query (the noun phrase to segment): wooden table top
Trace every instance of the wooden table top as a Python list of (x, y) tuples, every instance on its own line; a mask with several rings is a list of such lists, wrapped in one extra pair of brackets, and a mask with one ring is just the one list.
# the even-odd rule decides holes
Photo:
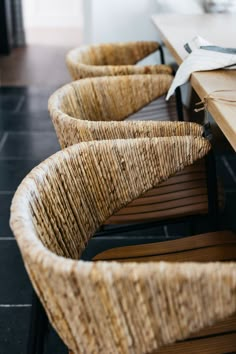
[[(153, 15), (152, 19), (160, 34), (163, 41), (179, 65), (183, 61), (187, 54), (183, 46), (187, 42), (199, 35), (216, 45), (228, 47), (236, 48), (236, 14), (215, 14), (189, 15), (170, 14), (166, 15)], [(236, 90), (236, 70), (216, 70), (218, 71), (198, 72), (194, 72), (191, 76), (191, 84), (201, 99), (216, 90)], [(209, 100), (208, 109), (222, 131), (236, 152), (236, 106), (231, 104)], [(223, 94), (225, 98), (226, 93)], [(232, 93), (230, 97), (232, 100)]]

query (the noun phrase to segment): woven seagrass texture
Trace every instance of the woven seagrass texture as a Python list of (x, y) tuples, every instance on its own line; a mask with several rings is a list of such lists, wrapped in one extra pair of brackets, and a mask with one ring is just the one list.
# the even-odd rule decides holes
[(97, 78), (80, 80), (69, 84), (63, 87), (54, 93), (49, 100), (49, 110), (61, 147), (64, 148), (82, 141), (135, 138), (146, 137), (152, 137), (178, 135), (189, 135), (200, 136), (202, 133), (202, 127), (194, 123), (179, 122), (127, 121), (123, 121), (128, 117), (142, 108), (152, 101), (166, 93), (172, 81), (172, 75), (141, 75)]
[(11, 209), (11, 226), (15, 235), (32, 282), (46, 310), (51, 322), (68, 347), (75, 353), (107, 353), (134, 354), (149, 353), (168, 343), (188, 337), (192, 333), (229, 315), (236, 310), (235, 292), (236, 288), (236, 268), (234, 264), (199, 264), (195, 263), (183, 264), (153, 263), (115, 263), (100, 262), (96, 263), (77, 261), (88, 240), (105, 220), (117, 210), (186, 166), (203, 157), (211, 149), (208, 141), (199, 137), (186, 136), (161, 138), (120, 140), (82, 143), (59, 152), (35, 168), (23, 181), (15, 194)]
[(75, 80), (90, 77), (123, 75), (144, 74), (172, 73), (171, 67), (167, 65), (155, 65), (137, 66), (136, 64), (150, 54), (158, 50), (160, 46), (158, 42), (143, 41), (143, 42), (112, 43), (87, 46), (73, 49), (67, 54), (66, 61), (67, 66), (73, 80)]

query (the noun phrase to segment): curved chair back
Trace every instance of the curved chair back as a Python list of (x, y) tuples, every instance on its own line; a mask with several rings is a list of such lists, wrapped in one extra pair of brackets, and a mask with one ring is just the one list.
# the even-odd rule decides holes
[[(80, 80), (69, 84), (56, 91), (49, 100), (49, 110), (61, 147), (64, 148), (82, 141), (118, 139), (175, 136), (191, 135), (200, 137), (203, 133), (203, 127), (195, 123), (181, 122), (126, 121), (126, 118), (166, 92), (172, 80), (171, 75), (138, 75), (118, 77), (106, 77)], [(132, 203), (106, 221), (111, 224), (120, 224), (155, 220), (177, 219), (191, 215), (206, 215), (208, 211), (208, 193), (206, 176), (205, 162), (204, 160), (185, 169), (181, 172)], [(220, 195), (220, 200), (222, 205), (222, 199)]]
[(11, 209), (11, 226), (16, 238), (32, 283), (46, 310), (50, 321), (70, 350), (74, 353), (150, 353), (164, 345), (189, 337), (193, 333), (236, 312), (236, 265), (226, 263), (198, 264), (138, 263), (117, 263), (99, 262), (95, 263), (79, 261), (80, 256), (89, 239), (101, 224), (114, 213), (142, 194), (207, 154), (210, 149), (208, 141), (199, 137), (178, 137), (92, 142), (79, 144), (57, 153), (38, 166), (23, 180), (14, 197)]
[(136, 121), (124, 121), (129, 117), (151, 102), (160, 97), (166, 93), (172, 81), (172, 75), (161, 74), (163, 75), (143, 75), (111, 77), (105, 77), (80, 80), (66, 85), (57, 91), (50, 97), (48, 107), (60, 144), (62, 148), (84, 141), (146, 137), (176, 135), (201, 135), (202, 129), (199, 125), (192, 123), (187, 124), (182, 122), (174, 124), (170, 122)]
[(142, 41), (144, 42), (111, 43), (87, 46), (76, 48), (70, 51), (66, 57), (66, 64), (73, 80), (76, 80), (89, 77), (126, 75), (143, 74), (173, 73), (171, 67), (167, 65), (155, 65), (137, 66), (136, 64), (147, 56), (161, 48), (158, 42)]

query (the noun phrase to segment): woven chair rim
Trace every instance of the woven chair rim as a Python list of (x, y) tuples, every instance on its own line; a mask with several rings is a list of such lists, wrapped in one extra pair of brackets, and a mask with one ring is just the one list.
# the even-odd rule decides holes
[[(109, 140), (102, 140), (98, 141), (82, 142), (68, 147), (52, 155), (35, 167), (26, 175), (17, 189), (12, 200), (11, 207), (10, 225), (17, 239), (20, 238), (25, 242), (30, 242), (30, 249), (26, 250), (32, 255), (35, 251), (37, 261), (42, 262), (45, 266), (45, 270), (51, 264), (67, 262), (74, 264), (80, 262), (88, 264), (94, 262), (90, 262), (81, 260), (77, 260), (58, 255), (47, 248), (37, 236), (34, 227), (29, 230), (29, 214), (27, 215), (21, 205), (25, 205), (24, 201), (26, 196), (31, 189), (32, 183), (34, 183), (36, 179), (40, 181), (40, 177), (45, 175), (51, 171), (56, 164), (58, 157), (63, 156), (63, 160), (69, 161), (71, 154), (75, 154), (83, 149), (86, 149), (86, 145), (101, 145), (105, 142), (112, 142)], [(135, 143), (139, 141), (164, 141), (170, 137), (154, 137), (152, 138), (120, 139), (113, 140), (123, 144), (131, 140)], [(201, 137), (187, 137), (190, 138), (207, 141)], [(178, 137), (178, 136), (173, 139), (184, 139), (185, 136)], [(102, 263), (111, 263), (106, 261), (102, 261)], [(89, 238), (89, 239), (93, 237), (94, 233)], [(128, 262), (132, 264), (137, 262)]]
[[(127, 79), (127, 75), (120, 75), (116, 76), (107, 76), (97, 77), (85, 78), (78, 80), (73, 81), (62, 86), (52, 93), (48, 100), (48, 109), (51, 115), (53, 113), (58, 113), (63, 116), (64, 119), (68, 119), (76, 121), (80, 120), (80, 123), (85, 122), (83, 123), (91, 122), (94, 124), (99, 124), (101, 121), (93, 120), (94, 121), (74, 117), (65, 112), (61, 108), (61, 106), (63, 99), (70, 91), (75, 86), (80, 87), (78, 86), (82, 84), (88, 82), (96, 82), (108, 80), (112, 82), (118, 81), (122, 78)], [(156, 124), (156, 121), (146, 121), (142, 120), (138, 121), (122, 121), (112, 120), (112, 116), (110, 121), (105, 121), (101, 120), (103, 125), (108, 125), (111, 123), (126, 124), (128, 123), (141, 125), (144, 124)], [(129, 80), (133, 80), (141, 78), (146, 79), (152, 77), (157, 77), (161, 76), (172, 77), (172, 74), (162, 73), (156, 74), (149, 74), (147, 75), (137, 74), (130, 76)], [(192, 125), (200, 125), (193, 122)]]
[[(107, 64), (109, 65), (101, 64), (103, 65), (93, 64), (86, 64), (82, 62), (78, 62), (74, 59), (73, 55), (78, 53), (82, 53), (84, 51), (92, 49), (98, 49), (102, 47), (104, 47), (104, 48), (109, 46), (118, 47), (123, 45), (124, 46), (134, 45), (141, 44), (151, 44), (156, 45), (156, 47), (148, 56), (155, 52), (156, 51), (160, 48), (160, 43), (157, 41), (143, 40), (139, 40), (141, 41), (121, 41), (115, 42), (99, 43), (95, 43), (88, 45), (83, 45), (79, 47), (72, 48), (66, 55), (66, 60), (70, 61), (77, 65), (84, 66), (112, 67), (117, 65), (113, 65)], [(117, 64), (122, 67), (133, 66), (132, 64)], [(151, 67), (158, 65), (160, 64), (151, 64), (147, 65)]]

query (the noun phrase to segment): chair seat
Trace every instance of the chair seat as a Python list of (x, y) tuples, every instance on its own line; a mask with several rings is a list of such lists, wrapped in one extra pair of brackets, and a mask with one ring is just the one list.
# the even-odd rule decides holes
[[(126, 262), (134, 261), (138, 262), (153, 261), (183, 262), (191, 261), (196, 262), (232, 261), (236, 259), (236, 235), (230, 231), (220, 231), (188, 237), (175, 240), (131, 246), (113, 248), (98, 254), (92, 259), (96, 261), (100, 260)], [(196, 333), (186, 341), (181, 341), (162, 348), (159, 351), (151, 354), (181, 354), (186, 353), (197, 354), (201, 353), (208, 354), (236, 353), (236, 315), (231, 317), (219, 322), (213, 326)]]
[[(234, 316), (232, 320), (232, 325), (228, 329), (230, 333), (226, 333), (222, 332), (218, 333), (213, 333), (211, 336), (207, 335), (205, 336), (203, 332), (201, 334), (203, 338), (194, 338), (187, 341), (181, 341), (169, 346), (163, 347), (157, 352), (151, 354), (182, 354), (186, 353), (197, 354), (201, 353), (204, 354), (236, 354), (236, 316)], [(225, 321), (221, 323), (225, 326)], [(212, 326), (211, 329), (216, 328)]]
[[(226, 320), (216, 325), (211, 327), (212, 336), (209, 335), (202, 338), (194, 338), (187, 341), (182, 341), (166, 347), (162, 347), (158, 352), (153, 352), (149, 354), (189, 354), (187, 353), (196, 354), (226, 354), (224, 353), (232, 354), (236, 354), (236, 315), (228, 320)], [(227, 330), (234, 333), (225, 333), (224, 330)], [(74, 354), (71, 350), (68, 354)], [(197, 334), (203, 335), (202, 331)], [(217, 333), (213, 333), (215, 329)], [(222, 330), (224, 332), (219, 332)], [(218, 328), (219, 334), (217, 331)]]
[(101, 260), (125, 262), (136, 261), (136, 262), (155, 261), (182, 262), (187, 261), (201, 262), (222, 261), (230, 261), (236, 259), (236, 235), (230, 231), (219, 231), (217, 232), (208, 233), (167, 241), (159, 242), (120, 247), (112, 248), (96, 255), (92, 260)]
[(168, 102), (165, 100), (165, 96), (162, 96), (150, 103), (146, 106), (141, 109), (137, 112), (129, 116), (126, 120), (129, 121), (133, 120), (150, 121), (178, 121), (178, 119), (176, 107), (176, 97), (172, 96)]
[[(206, 180), (205, 161), (201, 160), (193, 165), (187, 167), (183, 170), (177, 173), (166, 181), (162, 183), (157, 187), (150, 190), (118, 211), (107, 220), (106, 220), (105, 224), (120, 224), (138, 222), (142, 222), (154, 220), (163, 220), (173, 218), (179, 218), (194, 215), (206, 215), (208, 212), (208, 197)], [(222, 186), (219, 183), (218, 190), (218, 195), (219, 209), (224, 208), (224, 195)]]

